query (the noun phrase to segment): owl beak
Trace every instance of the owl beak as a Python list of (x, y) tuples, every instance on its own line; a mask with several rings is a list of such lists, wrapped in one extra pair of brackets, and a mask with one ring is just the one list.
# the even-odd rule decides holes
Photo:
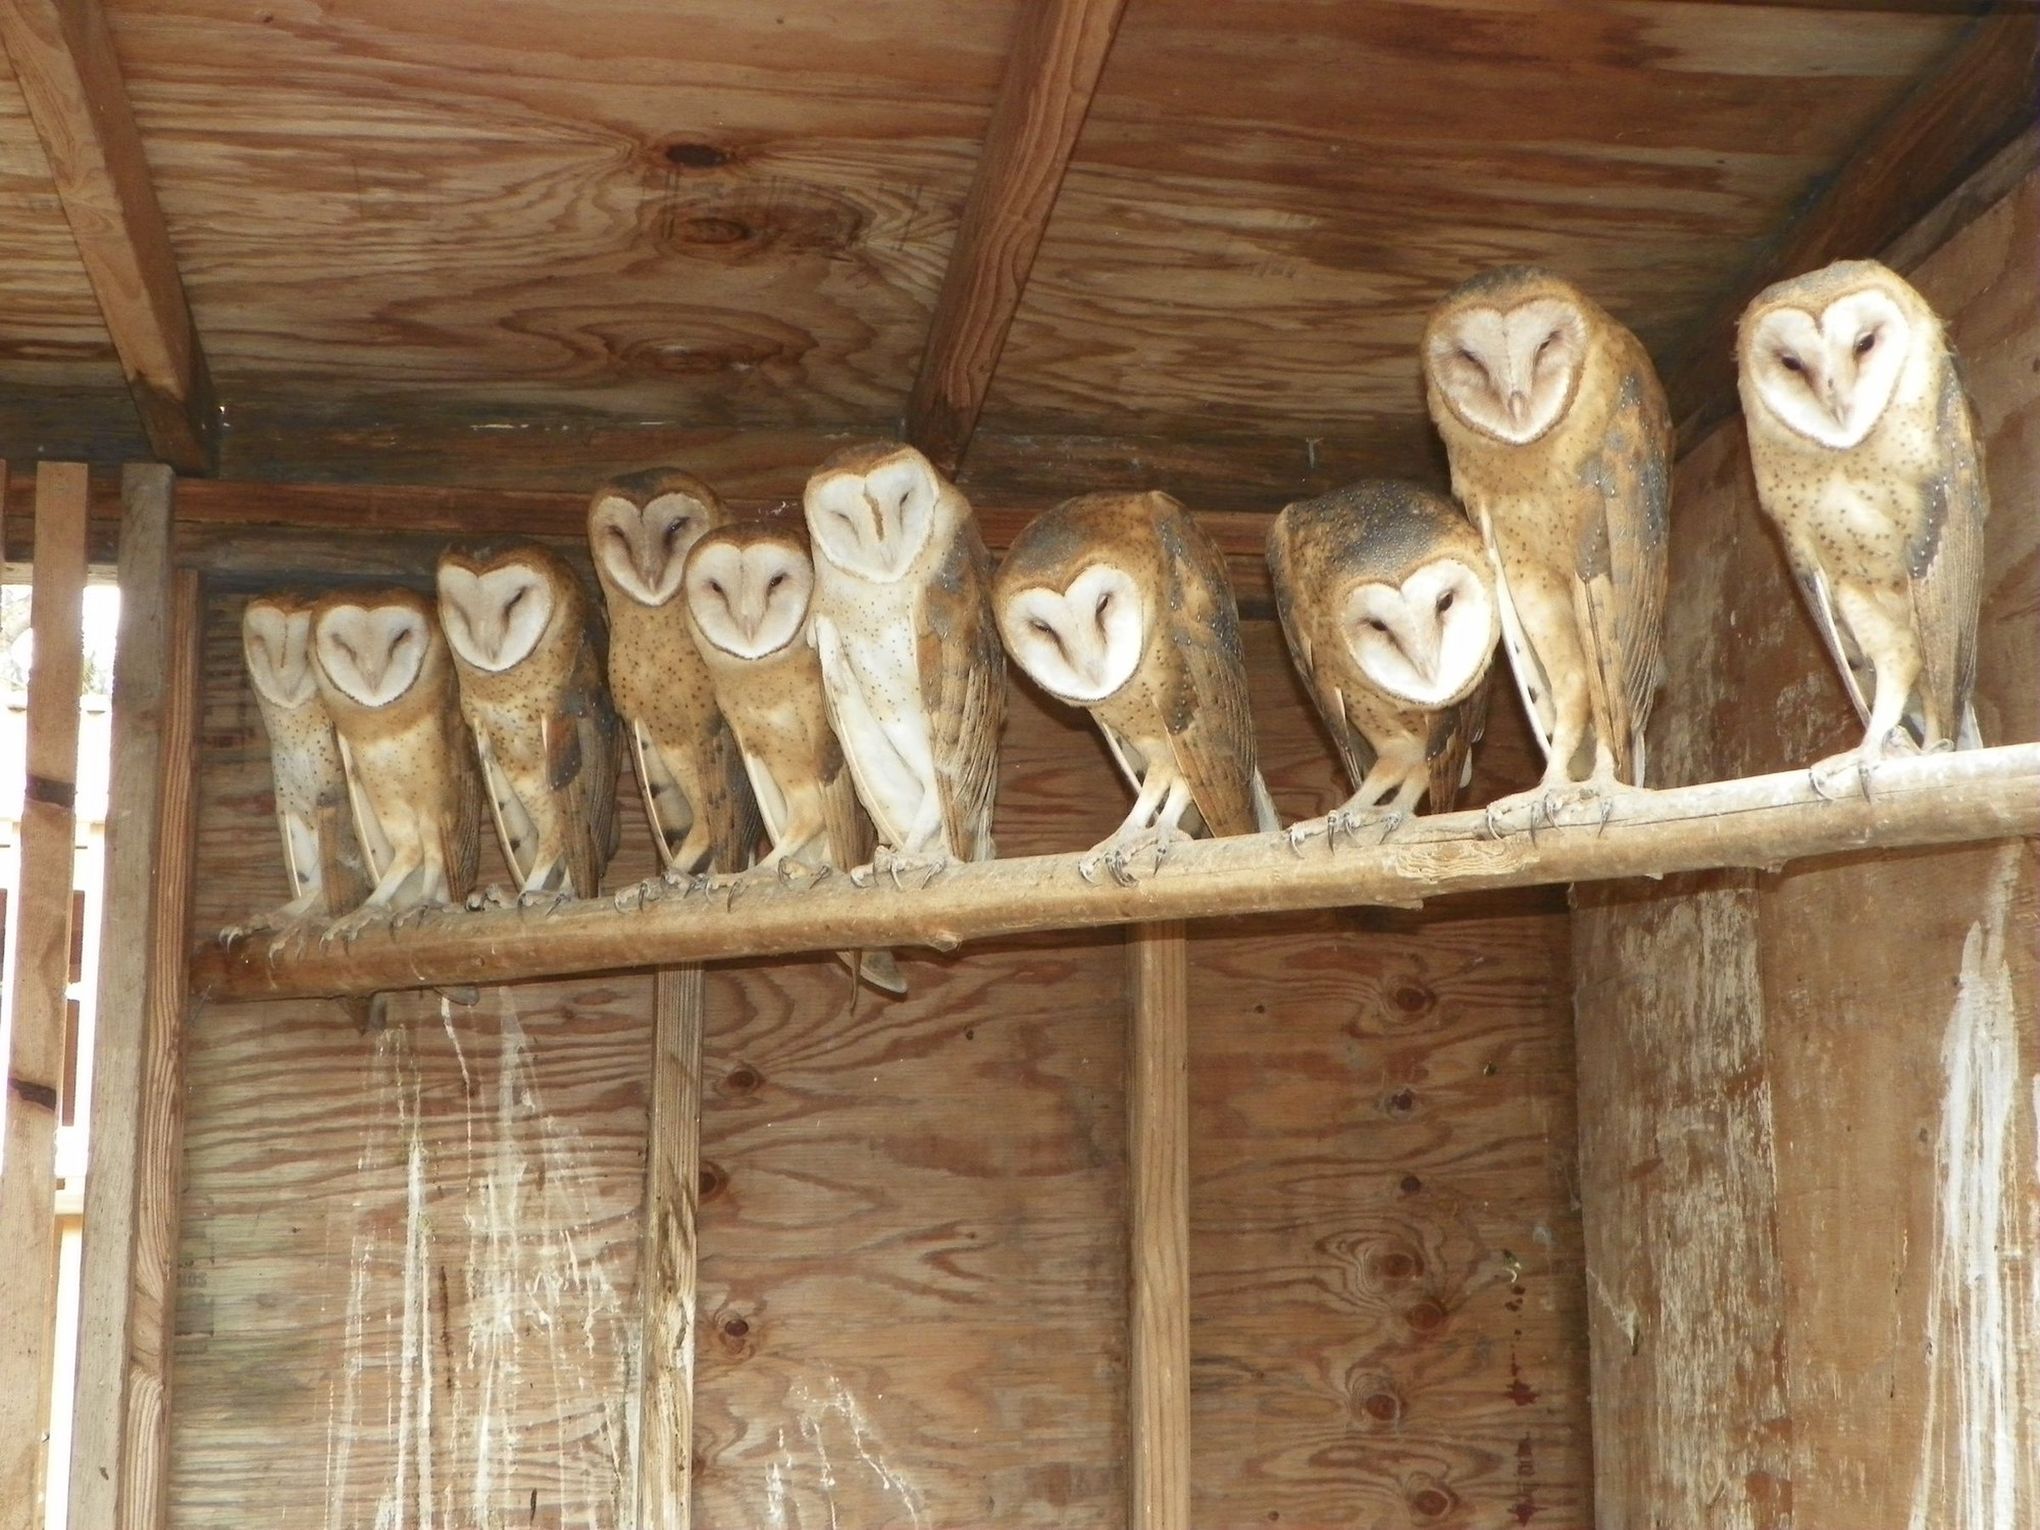
[(1512, 389), (1507, 398), (1507, 412), (1512, 425), (1522, 428), (1527, 410), (1527, 395), (1522, 389)]
[(1846, 416), (1847, 405), (1841, 394), (1838, 379), (1831, 379), (1824, 390), (1828, 411), (1836, 424), (1845, 428), (1847, 424)]

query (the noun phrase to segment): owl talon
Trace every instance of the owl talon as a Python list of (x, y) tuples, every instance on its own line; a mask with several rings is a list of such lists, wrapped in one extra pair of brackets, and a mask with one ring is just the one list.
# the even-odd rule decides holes
[(780, 885), (796, 891), (803, 892), (811, 890), (833, 875), (833, 868), (825, 864), (814, 865), (789, 857), (779, 860), (775, 868)]
[(1541, 788), (1502, 797), (1487, 805), (1484, 816), (1486, 838), (1498, 840), (1517, 833), (1527, 833), (1534, 845), (1541, 818), (1545, 827), (1550, 827), (1549, 802), (1553, 794)]
[(1833, 801), (1843, 800), (1852, 795), (1846, 789), (1830, 790), (1849, 776), (1855, 776), (1857, 793), (1865, 802), (1872, 799), (1872, 774), (1875, 758), (1867, 746), (1814, 763), (1809, 769), (1809, 780), (1812, 791), (1822, 800)]

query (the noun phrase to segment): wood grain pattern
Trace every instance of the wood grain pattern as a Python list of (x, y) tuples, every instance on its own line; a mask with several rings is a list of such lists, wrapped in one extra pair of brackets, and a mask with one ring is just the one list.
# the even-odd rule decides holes
[(1859, 257), (1878, 250), (1925, 214), (2013, 137), (2031, 126), (2040, 107), (2040, 18), (2027, 7), (2013, 14), (1981, 17), (1970, 24), (1951, 48), (1873, 128), (1840, 167), (1816, 185), (1812, 205), (1779, 226), (1667, 364), (1666, 387), (1684, 446), (1736, 409), (1734, 339), (1739, 316), (1752, 297), (1771, 282), (1817, 268), (1835, 259)]
[(151, 444), (159, 458), (186, 472), (206, 472), (212, 464), (218, 407), (106, 21), (97, 0), (9, 0), (0, 7), (0, 36), (43, 144), (59, 198)]
[(160, 1524), (169, 1367), (168, 1301), (175, 1272), (177, 1187), (181, 1166), (182, 1062), (191, 853), (200, 602), (197, 577), (172, 568), (172, 478), (166, 465), (129, 469), (119, 573), (122, 607), (114, 689), (103, 922), (126, 936), (106, 943), (100, 960), (80, 1307), (77, 1394), (96, 1401), (78, 1412), (72, 1435), (69, 1510), (78, 1523), (141, 1530)]
[(34, 569), (31, 620), (35, 657), (28, 684), (25, 792), (11, 934), (11, 1019), (7, 1030), (4, 1140), (0, 1141), (0, 1247), (10, 1252), (0, 1263), (0, 1525), (9, 1530), (36, 1530), (42, 1519), (56, 1298), (54, 1142), (65, 1063), (71, 934), (79, 697), (83, 658), (82, 593), (85, 577), (86, 470), (82, 465), (43, 463), (36, 474), (38, 506), (45, 534)]
[(1012, 44), (969, 195), (964, 206), (916, 378), (908, 398), (903, 434), (948, 472), (953, 472), (970, 440), (1064, 176), (1121, 16), (1126, 0), (1036, 0), (1025, 9)]
[[(2026, 1080), (2040, 1070), (2040, 961), (2027, 934), (2040, 916), (2040, 864), (2030, 843), (1835, 860), (1741, 882), (1583, 893), (1575, 920), (1582, 1066), (1582, 1156), (1594, 1338), (1601, 1525), (1621, 1529), (1703, 1501), (1727, 1524), (1999, 1526), (2039, 1513), (2040, 1334), (2024, 1292), (2025, 1252), (2039, 1233), (2028, 1170), (2040, 1141)], [(1860, 727), (1794, 593), (1755, 503), (1741, 430), (1720, 429), (1680, 465), (1668, 651), (1688, 693), (1662, 710), (1652, 751), (1674, 781), (1808, 760), (1852, 743)], [(1967, 358), (1992, 488), (1978, 706), (1991, 742), (2040, 737), (2039, 379), (2031, 363), (2040, 314), (2030, 255), (2040, 231), (2040, 178), (2031, 177), (1911, 272)], [(1659, 1230), (1678, 1233), (1678, 1259), (1646, 1253)]]
[(702, 1039), (705, 1015), (703, 969), (693, 966), (659, 972), (653, 979), (653, 1063), (647, 1115), (646, 1178), (638, 1288), (641, 1328), (642, 1399), (637, 1471), (637, 1505), (643, 1530), (686, 1530), (690, 1527), (695, 1366), (698, 1340), (698, 1208), (702, 1103)]
[(1192, 1475), (1189, 1235), (1189, 1112), (1188, 963), (1183, 927), (1178, 923), (1138, 927), (1127, 935), (1128, 984), (1127, 1171), (1130, 1204), (1129, 1345), (1129, 1526), (1136, 1530), (1169, 1530), (1189, 1523)]

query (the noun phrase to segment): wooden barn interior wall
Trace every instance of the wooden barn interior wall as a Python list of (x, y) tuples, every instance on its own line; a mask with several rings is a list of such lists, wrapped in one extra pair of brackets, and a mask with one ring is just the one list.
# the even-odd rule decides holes
[[(1658, 1525), (1854, 1527), (1903, 1524), (1973, 1530), (2029, 1523), (2040, 1508), (2040, 1313), (2029, 1281), (2040, 1241), (2034, 1082), (2040, 1066), (2040, 860), (2032, 840), (1822, 861), (1774, 874), (1721, 873), (1580, 890), (1574, 924), (1583, 1185), (1592, 1309), (1599, 1530)], [(1661, 785), (1761, 773), (1848, 747), (1861, 732), (1758, 514), (1739, 420), (1709, 437), (1682, 462), (1674, 505), (1673, 592), (1666, 636), (1674, 691), (1656, 717), (1651, 757)], [(1948, 323), (1979, 413), (1993, 502), (1979, 656), (1979, 723), (1991, 745), (2040, 737), (2040, 180), (2031, 176), (1910, 273)]]
[[(467, 1009), (431, 996), (398, 998), (380, 1035), (322, 1002), (204, 1007), (193, 1019), (172, 1439), (172, 1524), (631, 1523), (638, 1264), (652, 979), (628, 977), (497, 988)], [(912, 997), (849, 1003), (844, 970), (829, 958), (718, 966), (707, 975), (695, 1520), (704, 1525), (1120, 1526), (1126, 1510), (1125, 953), (1120, 935), (1101, 931), (905, 957)], [(1196, 1523), (1496, 1522), (1579, 1523), (1588, 1493), (1585, 1326), (1575, 1192), (1567, 928), (1562, 897), (1544, 890), (1420, 916), (1365, 911), (1191, 926), (1190, 959), (1193, 1422)], [(239, 669), (237, 597), (218, 596), (209, 609), (195, 927), (214, 928), (280, 896), (260, 726)], [(1088, 726), (1017, 690), (996, 827), (1004, 854), (1089, 844), (1118, 821), (1125, 795)], [(1262, 605), (1249, 635), (1263, 757), (1284, 814), (1320, 813), (1344, 794)], [(1501, 790), (1533, 778), (1527, 733), (1503, 713), (1475, 789)], [(612, 881), (650, 872), (649, 844), (634, 832)]]

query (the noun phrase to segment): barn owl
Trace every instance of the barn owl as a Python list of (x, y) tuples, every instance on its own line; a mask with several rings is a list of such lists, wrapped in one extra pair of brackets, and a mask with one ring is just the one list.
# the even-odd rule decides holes
[(476, 880), (482, 802), (472, 743), (461, 717), (452, 663), (431, 600), (408, 589), (336, 590), (312, 608), (312, 644), (318, 688), (336, 728), (355, 828), (376, 883), (359, 912), (341, 924), (350, 931), (373, 917), (463, 900)]
[(1940, 320), (1910, 284), (1876, 261), (1844, 261), (1766, 289), (1745, 310), (1739, 332), (1740, 385), (1759, 500), (1781, 534), (1792, 571), (1867, 730), (1859, 748), (1815, 768), (1816, 785), (1837, 766), (1864, 771), (1892, 746), (1911, 751), (1980, 744), (1972, 700), (1988, 492), (1972, 412)]
[[(758, 520), (729, 524), (704, 534), (687, 556), (683, 589), (691, 632), (720, 705), (738, 743), (772, 848), (754, 874), (772, 872), (788, 880), (810, 881), (864, 864), (872, 854), (873, 836), (827, 714), (819, 655), (809, 640), (809, 613), (815, 580), (805, 537), (796, 522)], [(869, 952), (844, 958), (873, 985), (898, 994), (906, 987), (889, 953)]]
[(560, 556), (534, 543), (479, 550), (448, 549), (438, 560), (437, 577), (440, 616), (503, 852), (524, 900), (546, 895), (595, 896), (619, 835), (615, 795), (621, 732), (605, 686), (601, 627), (575, 572)]
[[(276, 815), (293, 898), (242, 929), (286, 929), (315, 916), (337, 916), (359, 905), (370, 887), (353, 828), (345, 777), (332, 720), (319, 693), (312, 655), (312, 598), (295, 592), (276, 592), (251, 598), (243, 613), (242, 640), (246, 669), (269, 742)], [(237, 928), (221, 932), (226, 939), (242, 932)]]
[(1242, 835), (1280, 827), (1257, 767), (1238, 617), (1223, 556), (1180, 503), (1162, 492), (1087, 494), (1067, 501), (1033, 521), (1008, 550), (993, 587), (1000, 633), (1015, 662), (1046, 692), (1090, 711), (1137, 797), (1122, 826), (1078, 867), (1091, 880), (1101, 864), (1120, 882), (1131, 882), (1139, 854), (1152, 855), (1157, 866), (1169, 843), (1189, 836), (1185, 818), (1217, 835)]
[(1484, 730), (1488, 668), (1500, 631), (1493, 577), (1481, 536), (1452, 503), (1413, 484), (1369, 480), (1284, 508), (1269, 531), (1267, 553), (1276, 606), (1293, 660), (1324, 720), (1355, 788), (1352, 798), (1332, 815), (1291, 828), (1292, 846), (1323, 833), (1329, 844), (1373, 820), (1391, 834), (1425, 797), (1433, 812), (1447, 811), (1471, 774), (1471, 747)]
[[(952, 859), (990, 859), (998, 741), (1005, 705), (1003, 656), (989, 603), (990, 561), (965, 497), (912, 446), (888, 442), (842, 449), (810, 477), (803, 499), (817, 577), (811, 618), (832, 724), (880, 841), (873, 862), (898, 880), (903, 870), (924, 869), (931, 878)], [(868, 881), (869, 868), (852, 873)]]
[(626, 724), (647, 812), (672, 879), (740, 870), (749, 864), (759, 833), (758, 812), (737, 745), (717, 704), (704, 664), (689, 631), (680, 595), (685, 557), (702, 534), (729, 519), (721, 500), (704, 481), (668, 467), (612, 479), (594, 493), (589, 512), (590, 547), (608, 608), (610, 627), (609, 679), (616, 707)]
[(1660, 672), (1661, 621), (1666, 595), (1671, 427), (1663, 390), (1639, 341), (1575, 287), (1541, 269), (1510, 267), (1478, 276), (1447, 295), (1431, 314), (1421, 345), (1429, 409), (1449, 454), (1453, 491), (1481, 532), (1493, 566), (1502, 636), (1522, 698), (1547, 762), (1541, 787), (1491, 804), (1488, 821), (1495, 832), (1548, 819), (1562, 806), (1644, 784), (1644, 731)]

